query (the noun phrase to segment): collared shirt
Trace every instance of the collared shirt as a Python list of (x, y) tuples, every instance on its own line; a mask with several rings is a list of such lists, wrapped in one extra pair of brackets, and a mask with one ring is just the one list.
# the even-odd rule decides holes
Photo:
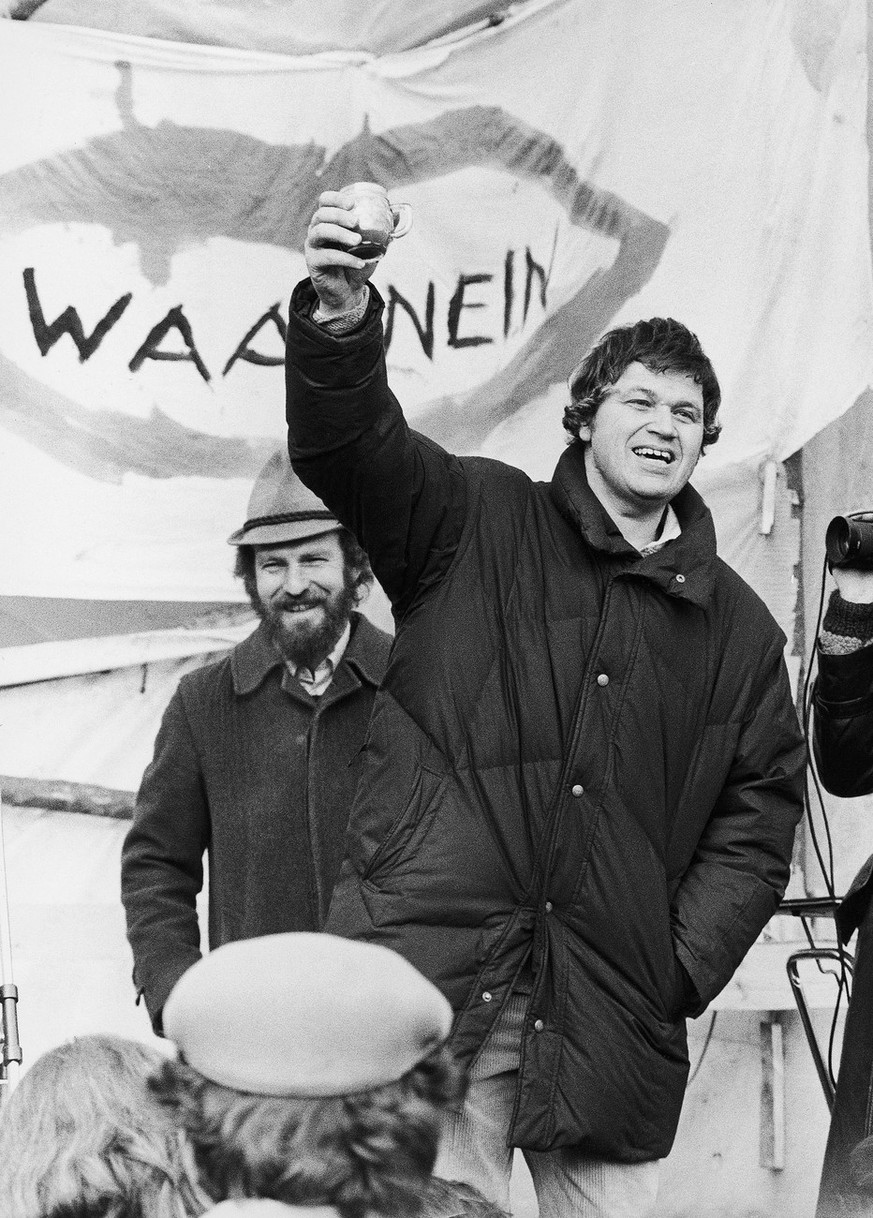
[(667, 542), (679, 537), (681, 533), (681, 527), (677, 516), (671, 505), (668, 504), (664, 515), (663, 526), (660, 534), (657, 539), (642, 548), (639, 553), (644, 557), (654, 553), (664, 546)]
[(350, 625), (348, 622), (337, 644), (328, 656), (313, 671), (303, 666), (295, 667), (291, 661), (285, 661), (287, 670), (312, 697), (318, 697), (326, 691), (332, 681), (334, 673), (343, 656), (350, 637)]

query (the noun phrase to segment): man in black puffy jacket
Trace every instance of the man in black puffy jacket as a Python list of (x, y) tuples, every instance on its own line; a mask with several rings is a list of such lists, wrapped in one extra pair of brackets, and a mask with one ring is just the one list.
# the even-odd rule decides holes
[(524, 1148), (544, 1218), (581, 1214), (628, 1218), (650, 1212), (657, 1185), (657, 1165), (674, 1138), (688, 1070), (685, 1016), (699, 1014), (727, 981), (776, 907), (787, 882), (805, 755), (783, 659), (784, 637), (757, 595), (717, 557), (711, 515), (688, 481), (704, 446), (718, 437), (719, 384), (696, 338), (675, 320), (655, 319), (609, 333), (573, 374), (565, 424), (572, 437), (550, 483), (534, 483), (517, 468), (481, 458), (458, 458), (409, 428), (386, 380), (380, 297), (367, 283), (374, 264), (353, 256), (355, 213), (339, 193), (324, 192), (310, 226), (305, 253), (311, 278), (294, 289), (290, 313), (286, 365), (290, 456), (297, 472), (364, 544), (393, 608), (397, 629), (386, 679), (374, 705), (342, 868), (326, 929), (394, 947), (440, 987), (454, 1007), (453, 1048), (472, 1069), (469, 1101), (450, 1129), (439, 1171), (468, 1181), (506, 1207), (513, 1146)]
[[(833, 568), (837, 588), (831, 595), (818, 646), (818, 674), (814, 695), (814, 750), (820, 779), (828, 791), (847, 798), (873, 793), (873, 571)], [(824, 1162), (817, 1213), (818, 1218), (833, 1218), (837, 1215), (868, 1215), (873, 1209), (873, 1156), (865, 1151), (853, 1167), (852, 1152), (859, 1142), (873, 1134), (873, 902), (873, 855), (854, 880), (837, 914), (838, 932), (845, 943), (858, 929), (852, 997), (846, 1021), (836, 1095)], [(860, 1182), (863, 1175), (871, 1177), (867, 1184)]]

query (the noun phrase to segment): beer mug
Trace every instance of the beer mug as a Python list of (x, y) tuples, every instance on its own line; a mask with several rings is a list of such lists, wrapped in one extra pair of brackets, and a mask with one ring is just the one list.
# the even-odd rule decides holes
[(412, 209), (408, 203), (391, 204), (382, 185), (371, 182), (357, 182), (342, 188), (341, 193), (345, 200), (353, 202), (356, 221), (356, 230), (361, 234), (362, 242), (348, 251), (365, 260), (377, 260), (384, 256), (391, 241), (403, 236), (410, 230), (412, 223)]

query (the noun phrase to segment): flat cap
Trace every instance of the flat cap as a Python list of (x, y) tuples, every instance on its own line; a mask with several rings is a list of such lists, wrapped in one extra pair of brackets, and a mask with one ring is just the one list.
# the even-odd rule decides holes
[(387, 948), (322, 933), (297, 932), (270, 935), (226, 944), (207, 954), (182, 975), (168, 997), (163, 1013), (163, 1028), (188, 1064), (211, 1081), (245, 1092), (274, 1096), (322, 1097), (352, 1094), (396, 1081), (449, 1035), (452, 1018), (451, 1006), (437, 988), (400, 955)]

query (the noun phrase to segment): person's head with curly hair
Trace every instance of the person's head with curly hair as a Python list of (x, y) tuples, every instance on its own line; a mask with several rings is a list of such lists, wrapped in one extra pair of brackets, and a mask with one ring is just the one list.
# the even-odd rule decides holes
[(200, 1190), (184, 1140), (165, 1108), (152, 1096), (146, 1081), (164, 1057), (151, 1047), (113, 1035), (85, 1035), (43, 1053), (22, 1076), (16, 1088), (0, 1108), (0, 1192), (3, 1213), (18, 1218), (193, 1218), (210, 1208), (209, 1198)]
[(165, 1005), (164, 1030), (179, 1045), (179, 1061), (166, 1061), (152, 1079), (152, 1091), (175, 1117), (190, 1143), (202, 1187), (214, 1200), (264, 1198), (290, 1205), (332, 1207), (341, 1218), (414, 1218), (424, 1213), (422, 1187), (432, 1174), (445, 1110), (463, 1099), (463, 1076), (444, 1043), (451, 1025), (451, 1009), (440, 993), (408, 963), (389, 949), (323, 935), (301, 933), (273, 935), (226, 945), (207, 955), (181, 978)]
[(696, 335), (681, 323), (671, 318), (656, 317), (612, 330), (605, 334), (572, 373), (568, 381), (571, 399), (564, 412), (563, 425), (570, 435), (570, 443), (585, 443), (579, 436), (579, 432), (589, 427), (606, 395), (632, 364), (639, 363), (653, 373), (670, 373), (687, 376), (701, 389), (703, 402), (703, 451), (718, 439), (721, 427), (717, 417), (721, 398), (720, 388), (715, 372)]

